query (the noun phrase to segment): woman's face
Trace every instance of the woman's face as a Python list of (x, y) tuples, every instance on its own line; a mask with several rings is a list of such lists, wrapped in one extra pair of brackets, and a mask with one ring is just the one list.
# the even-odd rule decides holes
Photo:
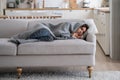
[(82, 36), (84, 32), (85, 34), (86, 30), (86, 27), (80, 27), (82, 28), (77, 28), (79, 29), (75, 32), (78, 33), (78, 36)]
[(86, 31), (87, 30), (86, 27), (82, 27), (78, 29), (73, 35), (73, 37), (80, 39), (82, 38), (82, 36)]

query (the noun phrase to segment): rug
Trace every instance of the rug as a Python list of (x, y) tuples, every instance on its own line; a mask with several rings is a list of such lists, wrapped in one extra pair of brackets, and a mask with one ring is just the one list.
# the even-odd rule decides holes
[[(92, 74), (92, 78), (88, 78), (88, 72), (86, 71), (82, 72), (84, 71), (78, 72), (79, 71), (72, 72), (68, 71), (66, 72), (62, 71), (56, 72), (58, 71), (46, 71), (44, 72), (31, 72), (23, 73), (20, 79), (19, 80), (120, 80), (120, 71), (94, 71)], [(17, 78), (16, 73), (0, 73), (0, 80), (18, 80)]]

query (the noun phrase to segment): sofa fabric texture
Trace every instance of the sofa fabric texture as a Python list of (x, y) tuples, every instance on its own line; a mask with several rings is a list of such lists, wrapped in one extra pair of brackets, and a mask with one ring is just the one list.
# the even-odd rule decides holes
[(83, 65), (84, 66), (94, 66), (95, 64), (95, 57), (92, 55), (49, 55), (51, 56), (47, 55), (40, 55), (42, 56), (36, 55), (37, 56), (31, 55), (26, 55), (28, 56), (24, 55), (26, 56), (21, 55), (23, 56), (15, 56), (17, 57), (13, 56), (0, 56), (0, 67), (14, 67), (18, 66), (23, 67), (37, 67), (39, 68), (40, 66), (44, 67), (48, 66), (55, 67), (72, 66), (74, 65), (77, 66)]
[(9, 38), (16, 34), (22, 33), (22, 32), (27, 30), (28, 22), (29, 21), (23, 20), (0, 20), (0, 38)]
[(26, 54), (24, 55), (28, 54), (26, 55), (33, 54), (85, 54), (83, 55), (88, 54), (93, 54), (94, 52), (94, 48), (95, 48), (94, 44), (90, 43), (92, 42), (87, 42), (84, 40), (74, 39), (76, 40), (72, 39), (68, 39), (70, 40), (56, 40), (52, 42), (43, 42), (45, 41), (41, 42), (27, 43), (19, 45), (18, 48), (19, 48), (18, 51), (18, 55), (22, 54), (22, 55)]
[(2, 38), (2, 40), (0, 37), (0, 56), (12, 56), (16, 55), (17, 51), (17, 47), (16, 44), (9, 42), (7, 41), (10, 39), (6, 38)]
[[(95, 61), (96, 43), (96, 38), (95, 34), (98, 32), (93, 20), (92, 19), (86, 20), (70, 20), (64, 19), (46, 20), (16, 20), (12, 19), (14, 20), (0, 20), (0, 67), (30, 67), (35, 66), (33, 67), (48, 66), (63, 66), (78, 65), (91, 66), (95, 65)], [(48, 25), (52, 24), (52, 25), (57, 27), (56, 25), (60, 23), (66, 23), (66, 22), (71, 24), (72, 26), (76, 24), (77, 23), (81, 24), (84, 23), (88, 24), (89, 28), (86, 38), (86, 40), (80, 39), (72, 39), (62, 40), (46, 41), (39, 41), (35, 39), (25, 40), (21, 38), (23, 38), (27, 39), (26, 35), (27, 35), (27, 36), (32, 34), (39, 29), (40, 29), (44, 28), (39, 26), (40, 24), (44, 24), (46, 28), (50, 32), (50, 26)], [(18, 37), (21, 37), (20, 41), (24, 44), (15, 45), (17, 44), (10, 42), (12, 36), (16, 39), (18, 39)], [(29, 35), (27, 32), (27, 31), (31, 33)], [(52, 34), (55, 38), (54, 34), (50, 33), (50, 34)], [(26, 33), (24, 33), (25, 31)], [(23, 34), (27, 34), (25, 35)]]

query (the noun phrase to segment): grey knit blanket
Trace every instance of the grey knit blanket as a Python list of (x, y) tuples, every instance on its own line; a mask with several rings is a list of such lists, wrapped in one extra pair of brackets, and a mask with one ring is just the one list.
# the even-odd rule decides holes
[[(45, 41), (43, 40), (48, 41), (59, 40), (73, 39), (75, 38), (72, 38), (71, 34), (77, 30), (80, 26), (84, 24), (84, 22), (78, 23), (72, 23), (72, 24), (68, 22), (63, 22), (65, 23), (60, 23), (56, 25), (54, 25), (49, 23), (45, 24), (47, 23), (40, 23), (35, 26), (38, 26), (33, 29), (26, 31), (22, 33), (17, 34), (11, 37), (11, 39), (9, 41), (13, 42), (17, 44), (28, 43), (28, 42), (32, 42)], [(43, 31), (42, 30), (42, 29), (46, 29), (47, 32)], [(48, 37), (42, 36), (46, 34), (46, 35)], [(39, 39), (35, 37), (38, 36), (36, 37), (40, 36)], [(53, 38), (54, 39), (50, 40), (51, 38), (52, 36)], [(47, 35), (50, 34), (49, 36)], [(30, 37), (32, 36), (33, 38)]]

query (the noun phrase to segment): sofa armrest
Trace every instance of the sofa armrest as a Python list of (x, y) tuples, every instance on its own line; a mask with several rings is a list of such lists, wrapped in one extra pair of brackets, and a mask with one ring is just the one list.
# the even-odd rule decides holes
[(96, 35), (94, 34), (88, 33), (88, 34), (86, 38), (86, 39), (88, 42), (92, 42), (94, 46), (94, 53), (93, 54), (95, 59), (96, 47)]
[(96, 45), (96, 35), (94, 34), (88, 33), (87, 38), (86, 36), (86, 40), (90, 42), (94, 42)]

